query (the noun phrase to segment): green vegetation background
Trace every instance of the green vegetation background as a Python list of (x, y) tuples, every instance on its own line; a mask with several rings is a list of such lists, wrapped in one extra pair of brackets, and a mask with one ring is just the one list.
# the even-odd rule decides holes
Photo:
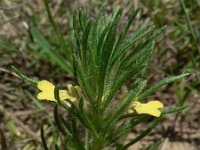
[[(152, 84), (169, 75), (176, 75), (185, 72), (191, 73), (190, 77), (182, 80), (162, 89), (156, 94), (152, 98), (163, 100), (167, 106), (176, 105), (181, 105), (185, 102), (194, 102), (199, 109), (200, 73), (200, 1), (198, 0), (137, 0), (109, 0), (102, 1), (92, 0), (79, 0), (75, 1), (65, 0), (49, 1), (49, 10), (52, 15), (52, 21), (43, 1), (37, 0), (0, 0), (0, 82), (0, 133), (5, 136), (5, 141), (12, 145), (9, 149), (34, 149), (34, 142), (40, 142), (39, 131), (40, 124), (47, 122), (46, 128), (47, 134), (51, 135), (50, 129), (52, 122), (51, 118), (52, 114), (52, 109), (51, 104), (41, 103), (35, 100), (36, 89), (26, 84), (19, 79), (11, 71), (11, 65), (18, 67), (22, 72), (31, 77), (38, 79), (52, 79), (57, 83), (71, 82), (71, 75), (72, 70), (70, 52), (72, 47), (71, 40), (72, 22), (73, 12), (83, 6), (87, 6), (91, 16), (97, 13), (102, 5), (105, 5), (108, 13), (118, 6), (120, 6), (124, 9), (122, 22), (125, 24), (129, 16), (133, 9), (142, 8), (141, 15), (136, 18), (130, 34), (133, 34), (135, 29), (140, 22), (144, 24), (152, 22), (158, 27), (167, 26), (165, 31), (156, 42), (153, 57), (150, 64), (149, 69), (150, 80)], [(193, 115), (199, 115), (196, 112), (188, 111)], [(54, 140), (50, 138), (48, 140), (50, 144)], [(40, 150), (40, 144), (36, 147)]]

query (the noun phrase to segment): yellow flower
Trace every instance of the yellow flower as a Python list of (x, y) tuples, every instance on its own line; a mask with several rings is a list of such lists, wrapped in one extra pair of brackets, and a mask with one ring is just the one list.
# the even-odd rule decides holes
[(159, 109), (163, 108), (164, 106), (162, 105), (164, 104), (159, 101), (154, 100), (152, 101), (147, 102), (149, 103), (143, 104), (137, 101), (133, 102), (133, 103), (130, 108), (136, 109), (134, 110), (139, 114), (148, 114), (153, 116), (158, 117), (161, 115), (161, 111)]
[[(39, 81), (37, 85), (38, 89), (42, 90), (41, 91), (37, 96), (37, 97), (39, 100), (43, 100), (56, 101), (54, 95), (54, 93), (55, 85), (50, 82), (46, 80), (41, 80), (43, 81)], [(67, 90), (59, 90), (59, 94), (60, 100), (68, 100), (72, 102), (76, 101), (79, 97), (80, 93), (80, 88), (78, 86), (74, 86), (70, 84), (68, 85), (67, 86)]]

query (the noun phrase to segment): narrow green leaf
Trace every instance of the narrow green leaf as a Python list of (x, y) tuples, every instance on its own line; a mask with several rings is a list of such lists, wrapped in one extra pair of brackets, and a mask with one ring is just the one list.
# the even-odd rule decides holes
[(77, 123), (76, 117), (73, 115), (71, 116), (72, 128), (72, 135), (74, 140), (73, 141), (74, 145), (76, 148), (76, 149), (80, 150), (84, 150), (83, 144), (81, 144), (81, 142), (79, 138)]
[(83, 58), (82, 59), (83, 66), (86, 67), (87, 63), (87, 57), (86, 59), (87, 51), (87, 46), (88, 40), (87, 42), (89, 35), (92, 25), (92, 23), (93, 22), (89, 21), (86, 27), (86, 29), (83, 34), (83, 39), (82, 46), (83, 44), (82, 55)]
[(162, 118), (156, 118), (147, 129), (141, 132), (139, 136), (127, 143), (126, 145), (119, 149), (120, 150), (125, 150), (129, 147), (137, 142), (143, 138), (148, 134), (160, 123), (161, 119)]
[[(103, 6), (100, 10), (100, 12), (98, 13), (94, 23), (93, 26), (91, 39), (92, 43), (91, 43), (95, 48), (96, 51), (97, 49), (98, 41), (100, 37), (99, 36), (101, 35), (99, 35), (101, 32), (101, 30), (103, 26), (101, 26), (101, 23), (105, 21), (102, 19), (102, 17), (104, 13), (105, 8)], [(105, 23), (104, 25), (106, 26)]]
[(76, 51), (80, 51), (81, 47), (82, 47), (79, 35), (78, 36), (79, 32), (77, 24), (77, 12), (75, 11), (73, 15), (73, 43), (75, 48), (71, 50), (74, 50), (72, 51), (76, 53)]
[(185, 109), (193, 106), (193, 104), (185, 104), (182, 106), (178, 106), (174, 108), (172, 108), (165, 110), (161, 110), (161, 112), (163, 115), (166, 114), (179, 112)]
[(84, 107), (84, 103), (83, 99), (80, 99), (79, 106), (80, 112), (79, 112), (83, 119), (85, 123), (87, 128), (91, 130), (93, 132), (94, 136), (98, 137), (98, 135), (94, 125), (90, 120), (83, 107)]
[(33, 37), (36, 41), (38, 44), (39, 42), (39, 44), (56, 64), (62, 68), (63, 70), (67, 72), (71, 75), (73, 74), (73, 72), (72, 67), (67, 64), (65, 60), (59, 53), (52, 49), (50, 45), (42, 36), (35, 27), (32, 27), (31, 30), (30, 30)]
[(160, 150), (158, 149), (161, 144), (163, 141), (163, 139), (161, 139), (152, 144), (147, 148), (145, 149), (141, 149), (144, 150)]
[(101, 59), (103, 63), (104, 66), (105, 64), (105, 68), (106, 67), (109, 57), (110, 59), (110, 55), (111, 55), (113, 50), (116, 37), (117, 32), (117, 28), (121, 17), (122, 9), (118, 9), (116, 12), (116, 14), (114, 15), (112, 23), (108, 31), (108, 33), (106, 39), (104, 44), (103, 42), (103, 49), (101, 57)]
[(74, 65), (75, 63), (76, 70), (79, 76), (79, 84), (83, 84), (80, 86), (84, 87), (81, 89), (85, 89), (85, 93), (93, 109), (94, 107), (95, 109), (94, 99), (95, 95), (96, 95), (94, 90), (95, 89), (91, 88), (91, 85), (89, 81), (87, 83), (88, 77), (89, 76), (85, 75), (85, 69), (84, 71), (81, 65), (80, 65), (78, 61), (76, 56), (73, 56), (74, 60)]
[[(45, 5), (46, 10), (48, 17), (49, 20), (53, 28), (55, 33), (56, 33), (57, 38), (62, 48), (63, 49), (68, 53), (70, 52), (67, 45), (66, 44), (64, 37), (62, 34), (60, 29), (56, 24), (52, 15), (49, 5), (48, 0), (43, 0), (43, 1)], [(68, 60), (69, 62), (73, 61), (70, 59), (72, 58), (71, 55), (67, 55), (68, 56)]]
[(97, 102), (97, 106), (95, 107), (99, 108), (99, 106), (102, 102), (102, 97), (105, 86), (104, 87), (105, 81), (105, 77), (108, 66), (109, 59), (111, 54), (112, 54), (113, 48), (115, 41), (117, 32), (117, 28), (120, 20), (120, 16), (122, 12), (122, 9), (118, 9), (114, 15), (112, 23), (110, 27), (106, 38), (105, 43), (101, 43), (103, 44), (103, 48), (102, 53), (100, 56), (100, 62), (101, 60), (100, 69), (99, 82), (98, 80), (99, 86), (98, 91)]
[(113, 131), (114, 130), (110, 131), (113, 133), (109, 134), (112, 136), (108, 137), (108, 140), (112, 141), (110, 142), (115, 142), (117, 139), (118, 138), (123, 134), (125, 134), (131, 131), (134, 127), (143, 122), (144, 122), (150, 118), (150, 116), (140, 116), (140, 118), (136, 119), (135, 119), (129, 123), (125, 125), (119, 127)]
[[(123, 56), (134, 44), (145, 37), (154, 30), (155, 26), (153, 25), (149, 25), (147, 28), (143, 29), (140, 27), (139, 26), (132, 38), (127, 42), (117, 49), (117, 50), (114, 54), (112, 58), (111, 63), (112, 64), (118, 59), (116, 58), (120, 58), (120, 56)], [(131, 52), (135, 54), (137, 51), (138, 53), (139, 48), (136, 48)], [(130, 55), (132, 56), (130, 56), (125, 59), (123, 57), (124, 61), (133, 57), (133, 54)]]
[(58, 105), (56, 105), (54, 109), (54, 116), (56, 124), (59, 130), (63, 135), (63, 136), (67, 136), (68, 134), (65, 130), (63, 126), (61, 120), (60, 122), (60, 118), (58, 114)]
[[(56, 144), (57, 142), (57, 138), (58, 138), (56, 133), (57, 131), (55, 127), (54, 121), (52, 117), (52, 116), (49, 115), (49, 112), (45, 111), (45, 116), (47, 119), (47, 121), (50, 125), (52, 131), (53, 143)], [(34, 97), (33, 96), (29, 91), (25, 91), (25, 92), (30, 99), (31, 99), (33, 103), (36, 107), (37, 109), (41, 111), (46, 110), (45, 106), (43, 106), (43, 104)]]
[(107, 132), (107, 129), (113, 126), (118, 120), (127, 109), (130, 105), (135, 99), (135, 96), (136, 98), (138, 94), (142, 91), (145, 86), (147, 82), (145, 81), (144, 81), (140, 83), (138, 87), (137, 87), (131, 91), (129, 91), (129, 93), (123, 101), (119, 104), (118, 105), (117, 109), (114, 114), (110, 116), (110, 114), (108, 114), (109, 118), (108, 121), (106, 117), (106, 121), (107, 120), (105, 124), (104, 129), (106, 129)]
[[(113, 83), (108, 91), (109, 91), (109, 94), (106, 98), (105, 96), (105, 101), (103, 105), (103, 108), (104, 112), (106, 108), (107, 108), (115, 94), (116, 94), (117, 90), (119, 90), (120, 87), (125, 84), (126, 81), (130, 80), (130, 79), (133, 75), (137, 75), (137, 71), (138, 73), (140, 69), (144, 67), (142, 64), (141, 66), (136, 66), (131, 68), (133, 69), (128, 70), (125, 72), (121, 71), (123, 72), (118, 72), (117, 76), (116, 74), (114, 81), (113, 79)], [(119, 75), (121, 76), (118, 76)]]
[[(166, 26), (165, 26), (161, 28), (156, 31), (142, 43), (137, 44), (139, 45), (133, 50), (135, 51), (131, 51), (131, 53), (124, 59), (122, 63), (125, 63), (126, 61), (131, 59), (135, 54), (138, 50), (143, 49), (147, 45), (157, 38), (164, 30)], [(145, 34), (146, 37), (146, 34), (150, 33), (152, 30), (153, 32), (154, 26), (149, 26), (149, 30), (146, 31), (148, 32), (144, 33), (144, 35), (142, 34), (144, 37)]]
[(117, 54), (115, 53), (117, 53), (116, 50), (117, 50), (120, 45), (121, 47), (121, 45), (124, 41), (128, 32), (131, 25), (131, 24), (138, 13), (140, 9), (135, 10), (132, 14), (132, 15), (129, 20), (125, 28), (121, 33), (117, 41), (116, 45), (114, 49), (115, 49), (113, 53)]
[(103, 46), (104, 44), (103, 43), (105, 42), (107, 35), (108, 32), (110, 28), (111, 24), (111, 22), (109, 22), (105, 27), (100, 36), (98, 41), (97, 50), (97, 61), (99, 59), (101, 54), (102, 54)]
[(141, 9), (140, 8), (136, 8), (138, 9), (134, 10), (130, 18), (129, 19), (129, 20), (125, 28), (124, 32), (125, 36), (128, 32), (132, 23), (136, 16), (139, 12)]
[(131, 59), (127, 60), (125, 61), (127, 62), (122, 63), (120, 67), (121, 67), (120, 69), (123, 67), (130, 68), (133, 64), (133, 66), (142, 64), (145, 65), (143, 64), (149, 65), (147, 64), (148, 62), (148, 58), (151, 58), (151, 54), (153, 49), (154, 44), (151, 43), (151, 44), (146, 45), (146, 46), (137, 53), (136, 51), (136, 54)]
[(159, 89), (161, 87), (175, 81), (180, 79), (189, 75), (190, 74), (186, 73), (181, 75), (168, 77), (164, 79), (152, 86), (143, 93), (138, 96), (137, 99), (137, 100), (141, 101), (142, 100)]
[[(83, 109), (83, 101), (80, 100), (80, 111), (75, 107), (73, 103), (71, 103), (71, 107), (68, 106), (61, 101), (59, 97), (59, 88), (60, 87), (56, 86), (54, 92), (54, 94), (55, 98), (60, 106), (62, 106), (73, 115), (73, 116), (78, 118), (83, 124), (86, 128), (91, 129), (95, 136), (97, 136), (97, 134), (95, 128), (91, 122), (88, 118)], [(64, 130), (62, 125), (61, 122), (62, 121), (69, 131), (72, 133), (74, 131), (69, 126), (64, 119), (64, 118), (61, 117), (61, 120), (58, 118), (54, 118), (57, 119), (56, 122), (58, 126), (59, 129), (62, 133), (67, 135), (66, 131)], [(56, 112), (54, 112), (55, 116), (57, 115)], [(74, 128), (75, 130), (75, 125)]]
[(22, 73), (21, 72), (21, 71), (14, 66), (11, 66), (12, 69), (21, 79), (34, 85), (37, 85), (38, 81), (36, 80), (34, 80), (30, 78)]
[(88, 19), (87, 21), (87, 8), (82, 9), (82, 7), (79, 11), (78, 15), (79, 19), (79, 23), (82, 30), (83, 32), (85, 30), (87, 23)]
[(54, 90), (54, 94), (55, 100), (59, 103), (57, 104), (62, 105), (59, 94), (59, 86), (56, 86)]
[(40, 130), (42, 142), (43, 146), (45, 150), (49, 150), (48, 145), (47, 147), (46, 139), (44, 135), (44, 130), (42, 125), (40, 129)]
[(63, 117), (64, 116), (60, 116), (60, 119), (63, 125), (67, 128), (70, 133), (72, 132), (72, 131), (71, 127), (68, 123)]

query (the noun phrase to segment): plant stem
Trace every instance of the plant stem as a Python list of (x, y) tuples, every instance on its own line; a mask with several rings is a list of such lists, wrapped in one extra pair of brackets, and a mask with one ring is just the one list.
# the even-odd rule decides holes
[(189, 15), (186, 8), (184, 0), (179, 0), (184, 11), (184, 12), (186, 19), (187, 22), (190, 30), (193, 38), (197, 47), (199, 53), (200, 55), (200, 46), (197, 40), (197, 37), (194, 30), (192, 25), (191, 22)]
[(93, 118), (94, 116), (94, 122), (96, 130), (97, 130), (98, 136), (96, 136), (94, 137), (91, 149), (94, 150), (102, 150), (104, 146), (105, 142), (104, 134), (103, 136), (102, 134), (103, 130), (102, 126), (103, 128), (103, 119), (102, 114), (98, 113), (100, 112), (95, 112)]
[(103, 148), (104, 142), (105, 141), (100, 138), (96, 138), (98, 139), (94, 139), (94, 141), (92, 145), (92, 148), (90, 149), (95, 150), (102, 150)]

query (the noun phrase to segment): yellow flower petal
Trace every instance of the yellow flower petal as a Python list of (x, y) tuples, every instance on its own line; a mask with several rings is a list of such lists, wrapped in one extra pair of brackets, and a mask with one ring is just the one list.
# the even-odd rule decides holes
[(37, 96), (38, 99), (42, 100), (46, 100), (55, 101), (54, 95), (54, 91), (55, 87), (52, 83), (46, 80), (41, 80), (43, 81), (39, 81), (37, 85), (38, 89), (42, 90), (41, 91)]
[(68, 84), (67, 87), (67, 89), (70, 94), (71, 96), (73, 92), (73, 85), (72, 84)]
[(59, 94), (60, 100), (70, 99), (69, 100), (72, 98), (68, 93), (66, 90), (59, 90)]
[(55, 101), (54, 94), (51, 93), (53, 92), (40, 92), (39, 94), (38, 92), (37, 99), (42, 100), (46, 100)]
[(146, 104), (153, 106), (155, 108), (163, 108), (164, 107), (163, 103), (160, 103), (162, 102), (155, 100), (151, 100), (153, 101), (150, 101)]
[(39, 81), (37, 85), (38, 89), (40, 89), (42, 91), (54, 91), (55, 87), (52, 83), (46, 80), (41, 80), (43, 81)]
[[(45, 100), (56, 101), (54, 95), (54, 93), (55, 85), (50, 82), (46, 80), (41, 80), (43, 81), (39, 81), (37, 86), (41, 91), (37, 96), (37, 98), (41, 100)], [(66, 90), (59, 90), (59, 91), (60, 100), (68, 100), (72, 102), (76, 101), (77, 99), (77, 97), (73, 94), (74, 92), (74, 87), (70, 84), (66, 87), (68, 87), (68, 91)]]
[(68, 94), (73, 97), (79, 98), (81, 94), (81, 90), (79, 86), (73, 86), (72, 84), (68, 84), (67, 87)]
[(148, 114), (153, 116), (158, 117), (162, 114), (161, 113), (159, 109), (162, 108), (163, 108), (163, 104), (159, 101), (151, 101), (145, 104), (143, 104), (139, 102), (135, 101), (136, 102), (133, 102), (132, 106), (136, 111), (138, 114)]

